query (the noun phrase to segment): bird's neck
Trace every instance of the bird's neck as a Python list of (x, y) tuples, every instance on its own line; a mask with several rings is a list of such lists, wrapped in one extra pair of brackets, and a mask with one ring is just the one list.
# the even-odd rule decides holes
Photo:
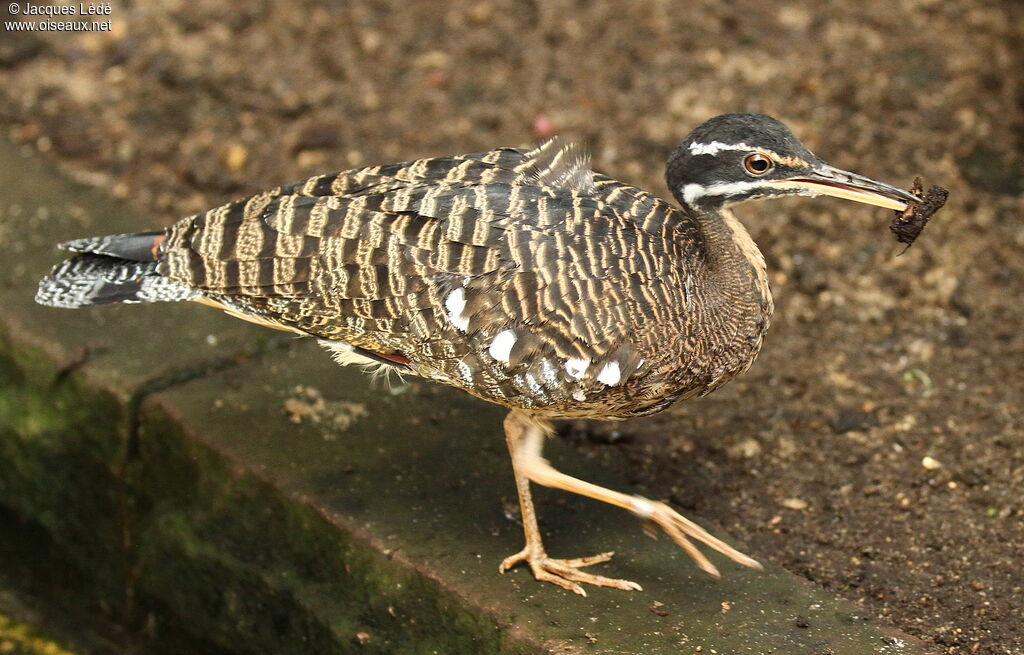
[(713, 273), (714, 281), (726, 286), (722, 291), (729, 295), (735, 292), (750, 292), (748, 299), (761, 308), (767, 317), (771, 316), (774, 307), (764, 257), (744, 226), (729, 209), (724, 208), (695, 214), (707, 243), (706, 255)]

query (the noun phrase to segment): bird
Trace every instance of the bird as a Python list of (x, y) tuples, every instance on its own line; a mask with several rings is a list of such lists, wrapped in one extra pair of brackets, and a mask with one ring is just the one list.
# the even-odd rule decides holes
[(761, 565), (680, 514), (667, 503), (605, 488), (559, 472), (542, 455), (555, 418), (620, 420), (659, 412), (679, 401), (708, 394), (749, 368), (760, 350), (774, 307), (763, 255), (730, 208), (747, 200), (826, 195), (901, 211), (921, 200), (904, 189), (830, 166), (804, 146), (782, 122), (762, 114), (733, 113), (711, 118), (692, 131), (668, 156), (665, 180), (678, 205), (593, 170), (586, 148), (557, 136), (531, 149), (507, 148), (355, 169), (288, 184), (181, 219), (163, 230), (70, 240), (58, 246), (73, 253), (38, 284), (37, 303), (69, 309), (117, 302), (191, 301), (217, 308), (246, 321), (315, 338), (341, 364), (367, 364), (449, 385), (509, 409), (503, 425), (521, 511), (525, 546), (499, 564), (500, 573), (524, 562), (536, 579), (586, 596), (583, 585), (640, 591), (640, 584), (582, 570), (611, 559), (612, 552), (569, 559), (551, 558), (545, 548), (531, 496), (531, 483), (556, 488), (611, 504), (635, 515), (649, 533), (665, 532), (708, 575), (721, 575), (698, 544), (748, 567)]

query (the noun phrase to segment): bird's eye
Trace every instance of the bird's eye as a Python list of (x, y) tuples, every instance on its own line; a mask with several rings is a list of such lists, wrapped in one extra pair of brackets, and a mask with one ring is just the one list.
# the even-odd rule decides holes
[(744, 160), (744, 167), (747, 172), (754, 175), (761, 175), (769, 171), (773, 166), (773, 162), (766, 155), (755, 153), (747, 156)]

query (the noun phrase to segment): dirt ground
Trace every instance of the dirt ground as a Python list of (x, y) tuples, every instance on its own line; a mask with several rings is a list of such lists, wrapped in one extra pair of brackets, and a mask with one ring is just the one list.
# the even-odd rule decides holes
[(751, 371), (713, 395), (631, 423), (574, 425), (567, 431), (585, 455), (607, 458), (626, 470), (639, 490), (710, 519), (759, 558), (774, 562), (862, 605), (865, 616), (880, 617), (949, 653), (1024, 654), (1024, 373), (1024, 5), (1012, 2), (900, 0), (884, 3), (715, 3), (462, 0), (442, 2), (277, 3), (170, 0), (112, 3), (111, 32), (4, 34), (0, 44), (0, 120), (10, 137), (53, 158), (78, 178), (107, 189), (153, 215), (154, 226), (229, 199), (311, 174), (375, 163), (523, 144), (556, 131), (589, 143), (597, 169), (669, 197), (662, 181), (664, 157), (693, 126), (724, 111), (760, 111), (784, 119), (811, 148), (835, 165), (908, 187), (916, 173), (951, 190), (950, 203), (905, 255), (887, 231), (890, 212), (835, 200), (793, 200), (749, 205), (738, 210), (768, 259), (778, 310), (764, 349)]

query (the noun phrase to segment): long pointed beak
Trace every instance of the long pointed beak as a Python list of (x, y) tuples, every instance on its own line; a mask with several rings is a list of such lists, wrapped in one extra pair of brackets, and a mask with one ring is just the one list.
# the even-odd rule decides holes
[(796, 189), (803, 193), (815, 195), (827, 195), (901, 211), (907, 209), (907, 202), (920, 203), (921, 199), (905, 190), (858, 174), (842, 170), (822, 163), (814, 169), (812, 173), (804, 176), (770, 182), (775, 186)]

